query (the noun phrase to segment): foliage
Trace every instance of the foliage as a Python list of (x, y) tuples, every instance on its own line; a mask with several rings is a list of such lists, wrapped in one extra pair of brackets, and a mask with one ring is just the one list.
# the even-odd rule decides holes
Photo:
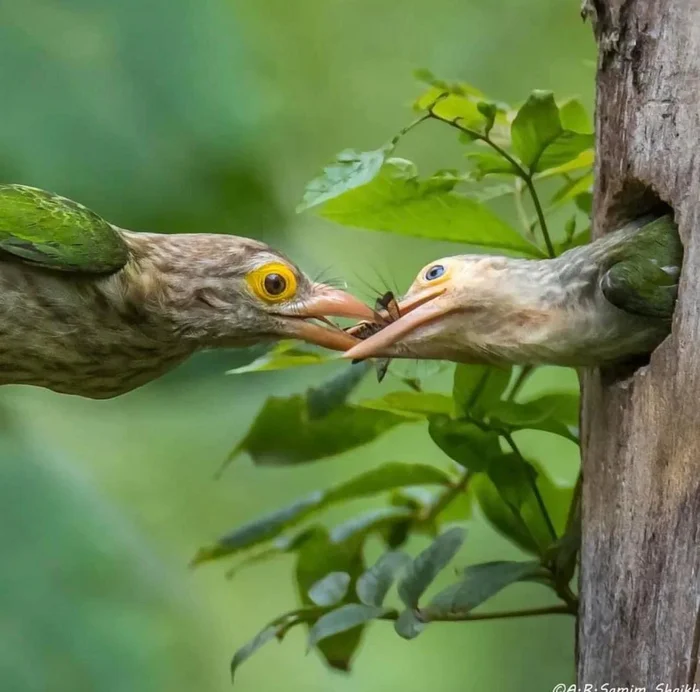
[[(231, 458), (246, 452), (256, 464), (289, 466), (329, 458), (374, 441), (399, 425), (422, 425), (451, 465), (449, 472), (419, 464), (391, 462), (330, 488), (316, 492), (234, 530), (198, 552), (195, 564), (240, 555), (239, 566), (285, 554), (295, 555), (295, 579), (301, 605), (273, 621), (233, 657), (232, 671), (266, 642), (300, 624), (309, 628), (308, 647), (318, 649), (329, 665), (347, 671), (366, 627), (373, 621), (392, 621), (399, 636), (412, 640), (431, 622), (577, 613), (577, 598), (571, 586), (578, 553), (577, 500), (573, 489), (559, 487), (547, 476), (539, 459), (525, 458), (517, 438), (521, 430), (538, 430), (578, 444), (578, 397), (562, 391), (527, 398), (520, 391), (535, 368), (506, 369), (479, 365), (456, 365), (451, 394), (423, 391), (421, 386), (349, 403), (370, 366), (352, 366), (306, 394), (269, 398)], [(309, 210), (345, 225), (448, 241), (535, 258), (551, 257), (588, 240), (587, 216), (591, 199), (593, 144), (590, 121), (578, 100), (557, 101), (551, 92), (534, 91), (518, 109), (490, 99), (469, 84), (443, 82), (422, 70), (418, 76), (429, 85), (414, 103), (419, 116), (383, 146), (369, 152), (343, 151), (307, 188), (300, 210)], [(414, 164), (393, 154), (405, 135), (427, 121), (437, 121), (457, 131), (464, 149), (465, 169), (419, 178)], [(492, 526), (529, 556), (525, 561), (502, 561), (470, 565), (459, 572), (456, 581), (429, 598), (424, 595), (459, 552), (467, 534), (461, 525), (470, 520), (475, 505)], [(514, 612), (472, 612), (496, 594), (516, 582), (534, 582), (550, 590), (558, 603)], [(317, 517), (329, 506), (386, 494), (387, 505), (327, 530)], [(250, 372), (326, 361), (322, 356), (286, 344), (238, 372)], [(488, 202), (506, 196), (513, 199), (521, 227), (515, 228), (497, 215)], [(365, 566), (365, 543), (374, 535), (386, 548), (374, 565)], [(414, 559), (400, 549), (416, 534), (431, 541)], [(550, 213), (568, 208), (569, 218), (560, 230), (549, 226)], [(393, 585), (398, 586), (394, 605), (385, 605)], [(551, 190), (547, 205), (541, 197), (544, 188)]]

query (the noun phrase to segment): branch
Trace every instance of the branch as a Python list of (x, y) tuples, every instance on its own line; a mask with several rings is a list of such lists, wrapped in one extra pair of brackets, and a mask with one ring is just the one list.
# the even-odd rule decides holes
[[(454, 613), (446, 614), (444, 617), (432, 618), (423, 622), (465, 622), (542, 616), (559, 614), (568, 615), (575, 615), (576, 611), (572, 610), (570, 606), (566, 605), (550, 606), (510, 611), (499, 611), (484, 613)], [(389, 611), (377, 619), (396, 621), (399, 616), (399, 611)], [(415, 613), (420, 620), (421, 618), (421, 611), (419, 610)]]

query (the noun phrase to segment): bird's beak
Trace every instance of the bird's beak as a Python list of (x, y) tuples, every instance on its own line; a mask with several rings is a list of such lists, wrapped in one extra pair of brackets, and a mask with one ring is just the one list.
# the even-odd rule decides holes
[(304, 302), (295, 313), (294, 318), (287, 320), (290, 337), (298, 339), (333, 350), (344, 351), (358, 343), (358, 339), (339, 328), (331, 324), (327, 327), (298, 318), (315, 318), (327, 322), (327, 317), (344, 317), (361, 320), (373, 320), (375, 316), (372, 309), (350, 294), (341, 290), (322, 285), (317, 285), (315, 294)]
[(302, 317), (320, 318), (325, 317), (344, 317), (361, 320), (369, 320), (374, 319), (374, 311), (368, 306), (347, 292), (323, 285), (317, 285), (315, 295), (305, 301), (298, 314)]
[(447, 288), (445, 284), (429, 289), (425, 289), (399, 302), (400, 318), (389, 324), (380, 331), (355, 345), (343, 354), (343, 359), (360, 360), (372, 357), (389, 357), (398, 355), (391, 350), (394, 345), (412, 332), (421, 327), (457, 310), (458, 306), (449, 293)]

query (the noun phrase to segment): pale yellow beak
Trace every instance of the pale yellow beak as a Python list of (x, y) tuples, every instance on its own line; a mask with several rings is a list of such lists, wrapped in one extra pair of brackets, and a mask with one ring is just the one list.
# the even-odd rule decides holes
[(420, 327), (432, 322), (456, 310), (457, 306), (448, 293), (446, 284), (422, 290), (414, 295), (410, 295), (399, 303), (400, 318), (386, 326), (382, 330), (353, 346), (342, 355), (343, 359), (358, 360), (375, 357), (392, 357), (400, 354), (393, 352), (392, 348), (395, 344)]
[(317, 285), (315, 295), (306, 301), (297, 314), (302, 317), (320, 318), (325, 317), (344, 317), (361, 320), (374, 320), (374, 311), (361, 301), (345, 291), (323, 285)]
[[(376, 316), (372, 309), (350, 294), (344, 291), (318, 284), (316, 294), (306, 301), (294, 317), (286, 320), (290, 337), (299, 339), (320, 346), (334, 350), (344, 351), (352, 347), (360, 341), (341, 329), (328, 322), (326, 317), (344, 317), (361, 320), (373, 320)], [(299, 318), (314, 318), (327, 322), (328, 327), (313, 323)]]

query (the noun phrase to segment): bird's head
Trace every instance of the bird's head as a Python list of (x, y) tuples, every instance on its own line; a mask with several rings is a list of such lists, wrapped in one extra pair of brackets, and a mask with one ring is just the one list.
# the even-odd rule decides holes
[[(132, 268), (133, 282), (151, 305), (156, 301), (182, 337), (193, 339), (206, 347), (247, 345), (265, 339), (296, 339), (336, 350), (345, 350), (359, 341), (330, 322), (328, 317), (345, 317), (355, 319), (371, 319), (374, 313), (369, 307), (345, 291), (313, 280), (282, 254), (263, 243), (245, 238), (223, 235), (186, 234), (161, 236), (135, 234), (127, 239), (138, 260)], [(144, 250), (144, 244), (150, 240), (152, 245)]]
[(538, 306), (541, 289), (531, 280), (538, 272), (531, 262), (497, 256), (461, 255), (441, 259), (424, 266), (399, 304), (400, 317), (347, 351), (343, 357), (354, 360), (375, 357), (441, 359), (473, 363), (499, 360), (498, 351), (518, 346), (523, 331), (543, 329), (547, 316)]

